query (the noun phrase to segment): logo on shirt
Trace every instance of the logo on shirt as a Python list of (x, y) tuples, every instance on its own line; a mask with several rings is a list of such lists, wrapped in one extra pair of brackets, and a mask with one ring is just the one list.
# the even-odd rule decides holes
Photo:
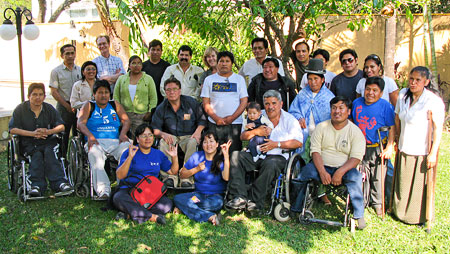
[(212, 87), (212, 91), (215, 92), (237, 92), (237, 83), (221, 82), (213, 82)]
[[(355, 119), (359, 128), (360, 128), (366, 138), (366, 130), (370, 130), (374, 128), (376, 126), (377, 122), (375, 117), (370, 118), (366, 116), (361, 116), (360, 114), (362, 111), (362, 105), (358, 106), (357, 106), (355, 110), (356, 114), (356, 119)], [(366, 139), (368, 143), (372, 143)]]
[(150, 162), (150, 166), (158, 166), (159, 164), (159, 162)]
[(117, 121), (117, 114), (115, 113), (112, 114), (113, 121)]

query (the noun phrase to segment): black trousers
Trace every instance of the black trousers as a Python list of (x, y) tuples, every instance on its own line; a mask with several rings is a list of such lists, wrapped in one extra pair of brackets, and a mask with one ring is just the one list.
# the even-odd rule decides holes
[(76, 114), (72, 112), (68, 112), (60, 103), (57, 103), (57, 107), (56, 108), (59, 113), (60, 113), (61, 117), (64, 122), (64, 126), (65, 128), (61, 150), (64, 157), (66, 157), (68, 144), (69, 140), (70, 132), (72, 130), (73, 137), (77, 135), (77, 121)]
[[(264, 159), (260, 159), (256, 162), (254, 162), (251, 154), (244, 151), (234, 152), (233, 151), (231, 159), (231, 166), (229, 186), (229, 192), (232, 197), (241, 197), (245, 199), (249, 199), (256, 203), (257, 207), (260, 209), (264, 207), (264, 202), (267, 195), (271, 190), (272, 181), (277, 177), (284, 168), (287, 160), (282, 155), (269, 155)], [(257, 179), (256, 177), (250, 188), (245, 183), (246, 172), (251, 172), (258, 169), (259, 170)]]
[(223, 143), (229, 141), (227, 140), (232, 140), (232, 143), (230, 147), (230, 153), (234, 151), (238, 151), (242, 150), (242, 143), (240, 139), (242, 124), (232, 124), (223, 126), (219, 126), (210, 122), (208, 122), (208, 129), (213, 131), (217, 134), (219, 139), (219, 143)]

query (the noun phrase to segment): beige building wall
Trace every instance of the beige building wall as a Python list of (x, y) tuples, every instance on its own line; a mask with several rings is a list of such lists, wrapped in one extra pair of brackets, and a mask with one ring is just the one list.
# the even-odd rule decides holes
[[(72, 39), (76, 39), (76, 51), (77, 55), (76, 60), (76, 64), (80, 66), (87, 60), (91, 60), (99, 55), (99, 51), (96, 46), (95, 39), (99, 34), (106, 34), (101, 22), (84, 22), (82, 23), (76, 23), (76, 30), (70, 29), (69, 23), (38, 24), (40, 35), (36, 40), (30, 41), (22, 37), (22, 44), (24, 77), (25, 83), (34, 82), (42, 82), (48, 85), (51, 70), (63, 62), (62, 61), (59, 50), (62, 45), (71, 43)], [(2, 59), (0, 62), (0, 81), (4, 81), (19, 82), (18, 42), (16, 36), (15, 40), (7, 41), (0, 39), (0, 50)], [(120, 22), (114, 22), (116, 28), (122, 39), (122, 44), (127, 54), (129, 54), (128, 39), (129, 29)], [(111, 48), (112, 55), (116, 55), (112, 50)], [(84, 36), (73, 36), (80, 34)]]
[[(375, 53), (384, 59), (385, 19), (380, 16), (375, 16), (372, 25), (357, 31), (352, 31), (347, 28), (345, 23), (329, 29), (324, 32), (322, 39), (315, 48), (324, 48), (330, 52), (330, 62), (327, 69), (339, 74), (342, 70), (339, 61), (339, 55), (340, 51), (346, 48), (351, 48), (356, 50), (359, 59), (358, 64), (359, 68), (363, 69), (364, 60), (367, 55)], [(395, 63), (400, 62), (399, 71), (406, 75), (412, 67), (420, 65), (425, 65), (424, 52), (424, 43), (423, 20), (421, 16), (415, 16), (412, 24), (404, 15), (397, 18), (397, 27), (396, 46)], [(433, 15), (433, 23), (435, 44), (438, 72), (441, 76), (441, 80), (450, 81), (450, 15)], [(429, 63), (431, 66), (431, 55), (429, 52)], [(346, 17), (340, 17), (341, 20)]]

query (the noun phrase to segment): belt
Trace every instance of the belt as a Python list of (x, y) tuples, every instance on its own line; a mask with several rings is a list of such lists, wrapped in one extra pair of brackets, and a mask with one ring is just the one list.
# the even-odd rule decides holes
[[(370, 148), (374, 147), (378, 147), (379, 145), (379, 143), (367, 144), (366, 142), (366, 147), (370, 147)], [(383, 145), (387, 143), (387, 137), (386, 137), (382, 139), (382, 143)]]

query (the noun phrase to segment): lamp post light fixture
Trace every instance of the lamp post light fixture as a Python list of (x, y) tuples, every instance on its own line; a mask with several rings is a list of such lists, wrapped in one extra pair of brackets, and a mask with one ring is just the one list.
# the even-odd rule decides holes
[[(0, 27), (0, 37), (5, 40), (10, 40), (14, 39), (17, 33), (18, 40), (19, 60), (20, 81), (21, 89), (21, 96), (22, 102), (25, 100), (24, 87), (23, 71), (22, 52), (22, 34), (23, 32), (25, 38), (29, 40), (35, 40), (39, 35), (39, 29), (32, 20), (32, 12), (25, 8), (23, 10), (18, 7), (15, 10), (11, 8), (6, 8), (4, 12), (4, 16), (5, 20)], [(6, 16), (8, 12), (14, 13), (16, 26), (15, 28), (11, 19), (11, 15)], [(26, 22), (23, 31), (22, 30), (22, 16), (26, 17)]]

